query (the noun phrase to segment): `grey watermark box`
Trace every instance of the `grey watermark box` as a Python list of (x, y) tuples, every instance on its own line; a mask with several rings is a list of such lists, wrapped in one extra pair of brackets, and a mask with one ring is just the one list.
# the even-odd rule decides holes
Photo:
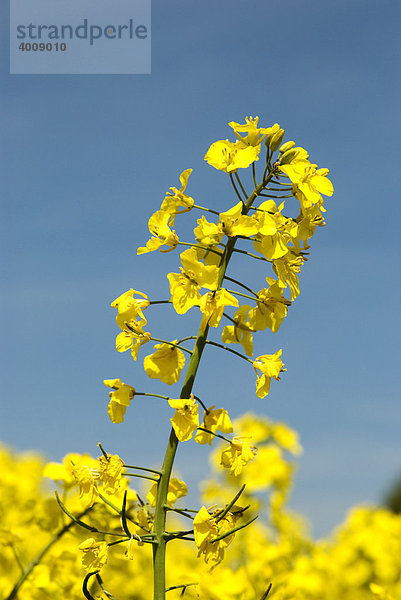
[(10, 0), (10, 73), (15, 74), (149, 74), (151, 70), (151, 0)]

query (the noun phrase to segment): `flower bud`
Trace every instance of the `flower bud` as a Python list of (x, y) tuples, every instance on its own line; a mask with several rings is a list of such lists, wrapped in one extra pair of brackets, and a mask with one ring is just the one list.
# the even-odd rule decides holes
[(288, 141), (280, 147), (280, 153), (283, 154), (288, 150), (294, 147), (295, 146), (295, 142), (293, 141)]
[(297, 154), (297, 150), (295, 149), (289, 149), (291, 150), (287, 150), (280, 158), (280, 163), (281, 165), (288, 164)]
[(271, 138), (269, 142), (270, 149), (274, 152), (278, 149), (281, 143), (284, 136), (285, 131), (284, 130), (280, 128)]

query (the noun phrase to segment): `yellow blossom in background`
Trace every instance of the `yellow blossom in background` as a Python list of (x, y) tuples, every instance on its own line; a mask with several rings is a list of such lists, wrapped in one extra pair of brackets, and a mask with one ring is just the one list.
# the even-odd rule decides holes
[(107, 563), (108, 551), (108, 543), (103, 541), (98, 542), (93, 538), (88, 538), (79, 545), (79, 549), (84, 553), (82, 560), (82, 566), (89, 572), (94, 572), (98, 571)]
[[(188, 488), (184, 481), (182, 481), (176, 478), (172, 477), (169, 482), (167, 497), (167, 501), (169, 505), (173, 505), (179, 498), (184, 497), (188, 494)], [(149, 491), (147, 495), (147, 499), (151, 506), (156, 506), (156, 503), (158, 484), (154, 483)]]
[(179, 190), (174, 187), (170, 187), (170, 189), (162, 203), (161, 210), (164, 211), (170, 215), (169, 225), (174, 226), (175, 215), (178, 214), (190, 211), (194, 204), (194, 199), (184, 193), (187, 186), (189, 177), (192, 172), (192, 169), (186, 169), (181, 174), (179, 178), (180, 179), (181, 187)]
[(172, 426), (179, 441), (187, 441), (192, 438), (193, 433), (199, 426), (198, 404), (196, 402), (192, 394), (190, 399), (170, 399), (168, 402), (171, 407), (175, 409), (174, 417), (170, 419)]
[(102, 483), (102, 488), (105, 493), (110, 494), (115, 494), (119, 489), (124, 467), (124, 461), (117, 455), (112, 455), (108, 454), (107, 457), (101, 456), (98, 460), (100, 465), (98, 477)]
[[(144, 360), (144, 368), (146, 373), (150, 378), (159, 380), (169, 385), (176, 383), (179, 379), (182, 370), (185, 365), (185, 357), (182, 351), (174, 346), (166, 343), (154, 345), (156, 351), (150, 355), (146, 356)], [(175, 339), (173, 343), (178, 342)]]
[[(233, 427), (228, 413), (224, 408), (216, 409), (212, 405), (204, 415), (204, 419), (201, 427), (214, 433), (219, 430), (222, 433), (233, 433)], [(205, 431), (199, 430), (194, 437), (195, 441), (200, 444), (207, 444), (211, 445), (215, 436)]]
[(203, 287), (210, 289), (217, 287), (218, 267), (214, 265), (205, 265), (198, 260), (197, 250), (193, 247), (180, 254), (182, 266), (181, 273), (169, 273), (167, 276), (170, 284), (171, 300), (175, 309), (178, 314), (184, 314), (193, 306), (199, 305), (201, 297), (199, 290)]
[(264, 355), (257, 357), (253, 363), (256, 374), (258, 369), (263, 373), (260, 377), (257, 373), (256, 390), (256, 394), (259, 398), (263, 398), (269, 393), (271, 378), (273, 378), (278, 381), (280, 379), (279, 374), (283, 368), (284, 364), (281, 359), (282, 350), (281, 349), (272, 355)]
[(110, 401), (108, 407), (108, 413), (110, 418), (113, 423), (119, 423), (123, 422), (126, 408), (130, 406), (130, 401), (134, 398), (136, 390), (132, 386), (125, 384), (119, 379), (109, 379), (104, 381), (104, 385), (115, 390), (109, 393)]
[(256, 448), (251, 446), (248, 438), (234, 437), (230, 445), (221, 454), (221, 465), (230, 470), (230, 471), (234, 476), (238, 476), (241, 472), (244, 466), (249, 462), (253, 460), (256, 454)]
[(95, 478), (95, 474), (93, 469), (86, 465), (78, 464), (73, 467), (72, 472), (77, 484), (79, 485), (80, 493), (80, 497), (83, 503), (87, 506), (91, 506), (94, 502), (98, 494)]
[(83, 464), (88, 466), (91, 468), (96, 468), (98, 462), (88, 454), (68, 453), (63, 459), (62, 463), (51, 462), (47, 463), (43, 470), (43, 477), (51, 479), (63, 485), (63, 488), (67, 490), (77, 485), (77, 480), (73, 473), (74, 467)]
[(226, 140), (221, 140), (212, 144), (205, 156), (205, 159), (209, 164), (217, 169), (227, 173), (231, 173), (236, 171), (240, 168), (246, 168), (251, 164), (257, 160), (259, 160), (260, 146), (247, 146), (238, 140), (235, 144)]
[(202, 324), (206, 324), (212, 327), (218, 327), (224, 312), (225, 306), (231, 306), (238, 307), (238, 300), (224, 288), (223, 288), (215, 292), (209, 292), (202, 296), (199, 305), (200, 309), (203, 314)]
[[(152, 236), (148, 242), (147, 242), (145, 247), (139, 247), (137, 250), (137, 254), (139, 255), (158, 250), (162, 252), (167, 252), (175, 249), (179, 243), (179, 239), (175, 231), (172, 231), (168, 225), (170, 218), (170, 214), (163, 210), (159, 210), (152, 215), (149, 220), (148, 225), (149, 230)], [(168, 246), (169, 250), (161, 250), (161, 246)]]

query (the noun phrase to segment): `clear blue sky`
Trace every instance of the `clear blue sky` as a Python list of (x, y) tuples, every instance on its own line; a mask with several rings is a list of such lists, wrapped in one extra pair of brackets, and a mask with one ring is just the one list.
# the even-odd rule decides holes
[[(140, 365), (114, 351), (115, 321), (109, 302), (130, 287), (150, 292), (154, 297), (168, 298), (167, 271), (177, 271), (178, 254), (136, 256), (136, 248), (147, 240), (147, 217), (158, 208), (168, 187), (177, 185), (180, 171), (193, 167), (189, 192), (199, 204), (227, 208), (235, 202), (225, 176), (202, 162), (209, 143), (232, 135), (227, 121), (243, 122), (245, 115), (258, 115), (266, 126), (279, 122), (290, 138), (308, 149), (312, 160), (330, 168), (336, 194), (327, 201), (327, 226), (313, 238), (311, 258), (301, 274), (301, 292), (278, 334), (262, 334), (258, 346), (262, 354), (282, 348), (288, 371), (263, 401), (255, 397), (253, 371), (224, 359), (218, 366), (212, 349), (202, 368), (199, 395), (237, 415), (249, 409), (286, 422), (299, 431), (304, 448), (291, 505), (309, 516), (318, 535), (327, 533), (354, 503), (378, 501), (389, 483), (401, 472), (399, 223), (400, 55), (400, 5), (392, 0), (341, 0), (333, 3), (314, 0), (206, 0), (152, 0), (152, 74), (140, 76), (12, 76), (8, 74), (8, 11), (5, 1), (0, 5), (1, 123), (2, 270), (1, 293), (3, 398), (1, 403), (0, 438), (18, 450), (39, 449), (51, 460), (59, 460), (70, 450), (95, 453), (98, 440), (130, 462), (154, 464), (161, 460), (169, 430), (169, 409), (161, 402), (137, 398), (128, 411), (124, 425), (113, 425), (106, 416), (107, 395), (102, 379), (117, 377), (141, 390), (165, 390), (173, 396), (179, 391), (148, 380)], [(205, 449), (190, 443), (178, 456), (177, 465), (183, 477), (195, 486), (194, 472), (207, 473)], [(153, 307), (152, 333), (172, 339), (169, 308)], [(191, 334), (199, 318), (196, 309), (181, 329)]]

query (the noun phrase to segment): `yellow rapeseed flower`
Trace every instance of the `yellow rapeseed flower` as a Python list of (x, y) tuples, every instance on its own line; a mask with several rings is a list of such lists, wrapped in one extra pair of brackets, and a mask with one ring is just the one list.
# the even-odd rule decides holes
[[(224, 433), (233, 433), (233, 427), (228, 413), (224, 408), (216, 409), (212, 405), (204, 415), (204, 419), (201, 427), (214, 433), (217, 431)], [(207, 444), (211, 445), (215, 436), (205, 431), (199, 430), (194, 437), (195, 441), (200, 444)]]
[(192, 394), (190, 399), (170, 399), (168, 402), (171, 407), (175, 409), (175, 414), (170, 420), (177, 437), (181, 442), (186, 441), (192, 438), (193, 433), (199, 426), (198, 404), (196, 402)]
[(108, 555), (108, 543), (103, 541), (98, 542), (93, 538), (88, 538), (77, 547), (84, 553), (82, 560), (82, 567), (89, 572), (97, 572), (106, 564)]
[(104, 385), (115, 390), (109, 393), (110, 401), (108, 407), (108, 413), (110, 418), (113, 423), (119, 423), (123, 422), (126, 409), (130, 404), (130, 402), (135, 395), (135, 388), (129, 385), (125, 384), (119, 379), (109, 379), (104, 381)]
[[(284, 366), (284, 364), (281, 359), (282, 350), (281, 349), (272, 355), (264, 355), (257, 357), (253, 363), (254, 368), (257, 375), (256, 388), (256, 395), (260, 398), (264, 398), (269, 392), (271, 379), (273, 378), (278, 381), (280, 379), (279, 375)], [(263, 375), (259, 376), (256, 370), (260, 370)]]
[(234, 476), (238, 476), (241, 472), (244, 466), (255, 457), (257, 451), (256, 448), (251, 446), (249, 442), (250, 438), (238, 437), (234, 437), (228, 448), (224, 449), (221, 455), (221, 465), (229, 469)]
[[(185, 364), (185, 357), (183, 353), (180, 349), (165, 343), (154, 345), (156, 351), (150, 355), (146, 356), (144, 360), (144, 368), (147, 375), (153, 379), (158, 379), (166, 384), (171, 385), (175, 383), (179, 380), (181, 372)], [(178, 342), (175, 339), (173, 343)]]

